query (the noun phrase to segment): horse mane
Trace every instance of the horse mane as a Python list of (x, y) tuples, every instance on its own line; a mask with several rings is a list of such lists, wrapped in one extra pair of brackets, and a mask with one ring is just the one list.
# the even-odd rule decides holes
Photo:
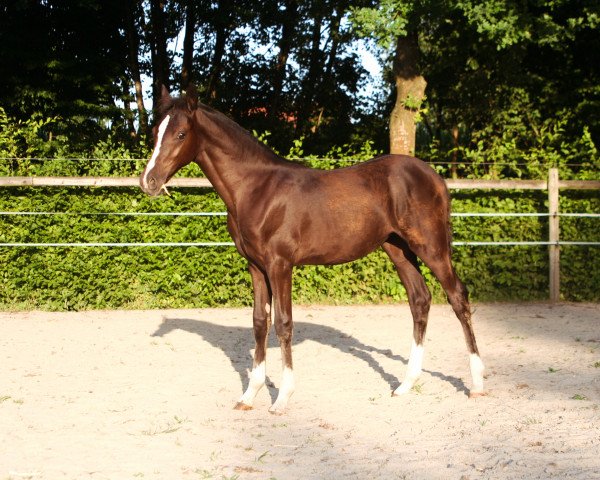
[[(196, 110), (200, 110), (221, 127), (232, 132), (237, 135), (247, 139), (251, 145), (258, 147), (262, 150), (268, 152), (272, 155), (281, 158), (270, 148), (259, 141), (247, 130), (226, 115), (215, 109), (201, 102), (197, 102)], [(156, 110), (157, 126), (161, 121), (171, 110), (178, 110), (189, 111), (189, 104), (187, 95), (183, 95), (178, 97), (162, 96), (159, 101)]]

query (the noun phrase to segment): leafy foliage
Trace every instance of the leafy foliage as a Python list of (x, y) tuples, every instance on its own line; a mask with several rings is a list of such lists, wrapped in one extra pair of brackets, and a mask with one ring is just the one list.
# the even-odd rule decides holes
[(482, 1), (462, 0), (455, 2), (444, 1), (378, 0), (367, 6), (352, 8), (350, 18), (359, 34), (376, 40), (381, 48), (381, 56), (388, 80), (392, 80), (392, 58), (401, 58), (394, 39), (417, 32), (420, 61), (417, 67), (427, 82), (426, 101), (418, 120), (417, 143), (418, 157), (439, 162), (455, 162), (453, 175), (469, 174), (472, 163), (499, 163), (487, 173), (491, 176), (500, 174), (506, 163), (515, 164), (514, 157), (520, 156), (519, 163), (528, 163), (530, 159), (534, 165), (531, 172), (524, 168), (508, 168), (506, 174), (522, 176), (535, 175), (545, 148), (549, 146), (553, 155), (542, 163), (558, 166), (565, 163), (577, 164), (591, 159), (587, 155), (590, 149), (582, 145), (582, 138), (589, 145), (597, 144), (600, 139), (600, 57), (599, 2), (546, 0), (538, 1), (487, 0)]
[(77, 0), (72, 2), (46, 1), (16, 2), (4, 2), (0, 9), (0, 105), (11, 115), (25, 121), (30, 118), (53, 118), (52, 124), (44, 127), (45, 138), (69, 135), (70, 144), (80, 147), (93, 143), (111, 131), (123, 127), (128, 113), (114, 102), (123, 98), (123, 81), (125, 76), (127, 48), (121, 31), (126, 2)]
[[(101, 141), (123, 143), (132, 153), (150, 142), (147, 113), (164, 83), (175, 92), (191, 81), (197, 85), (205, 102), (228, 114), (247, 128), (272, 132), (271, 144), (285, 152), (301, 137), (306, 154), (325, 155), (332, 147), (373, 141), (376, 150), (388, 151), (387, 120), (393, 105), (392, 57), (399, 37), (415, 34), (418, 38), (419, 70), (427, 82), (426, 101), (419, 111), (418, 154), (427, 160), (471, 164), (469, 152), (494, 150), (499, 136), (511, 136), (518, 130), (519, 151), (528, 150), (527, 138), (537, 140), (542, 128), (560, 126), (561, 143), (574, 146), (585, 134), (596, 145), (600, 138), (600, 6), (596, 0), (459, 0), (362, 0), (354, 2), (303, 0), (195, 1), (117, 0), (33, 1), (4, 2), (0, 7), (0, 107), (22, 123), (53, 120), (38, 126), (41, 156), (75, 154), (90, 156), (90, 149)], [(360, 51), (366, 43), (385, 69), (382, 81), (376, 85), (362, 67)], [(149, 92), (140, 80), (145, 77), (153, 82)], [(578, 164), (580, 154), (568, 160)], [(412, 110), (419, 106), (410, 100)]]

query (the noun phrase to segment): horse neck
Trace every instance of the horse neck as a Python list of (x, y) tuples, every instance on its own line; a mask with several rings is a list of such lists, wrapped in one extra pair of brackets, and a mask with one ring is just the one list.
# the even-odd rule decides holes
[(230, 120), (218, 113), (202, 110), (198, 110), (196, 115), (198, 132), (201, 139), (196, 161), (228, 208), (233, 214), (244, 193), (243, 185), (255, 185), (275, 167), (286, 164), (286, 162), (269, 149), (251, 137), (249, 133)]

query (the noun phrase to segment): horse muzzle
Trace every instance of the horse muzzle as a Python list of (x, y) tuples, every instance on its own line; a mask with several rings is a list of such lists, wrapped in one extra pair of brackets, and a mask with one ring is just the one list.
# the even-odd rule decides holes
[(142, 190), (147, 194), (151, 196), (158, 196), (164, 193), (170, 196), (170, 194), (167, 189), (165, 183), (159, 181), (153, 176), (146, 177), (142, 176), (140, 178), (140, 186)]

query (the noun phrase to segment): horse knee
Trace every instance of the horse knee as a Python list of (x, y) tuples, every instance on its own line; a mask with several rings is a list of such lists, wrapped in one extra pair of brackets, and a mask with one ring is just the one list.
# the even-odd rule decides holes
[(275, 323), (275, 327), (276, 333), (281, 342), (287, 342), (291, 341), (293, 333), (293, 323), (291, 318), (279, 318), (281, 319), (276, 319)]
[(284, 316), (279, 318), (276, 318), (275, 323), (276, 332), (278, 337), (282, 354), (282, 360), (284, 367), (291, 370), (293, 366), (291, 344), (292, 344), (293, 328), (293, 324), (291, 316)]
[(255, 315), (253, 318), (253, 328), (255, 339), (258, 342), (264, 340), (268, 334), (270, 324), (268, 316), (264, 315)]

